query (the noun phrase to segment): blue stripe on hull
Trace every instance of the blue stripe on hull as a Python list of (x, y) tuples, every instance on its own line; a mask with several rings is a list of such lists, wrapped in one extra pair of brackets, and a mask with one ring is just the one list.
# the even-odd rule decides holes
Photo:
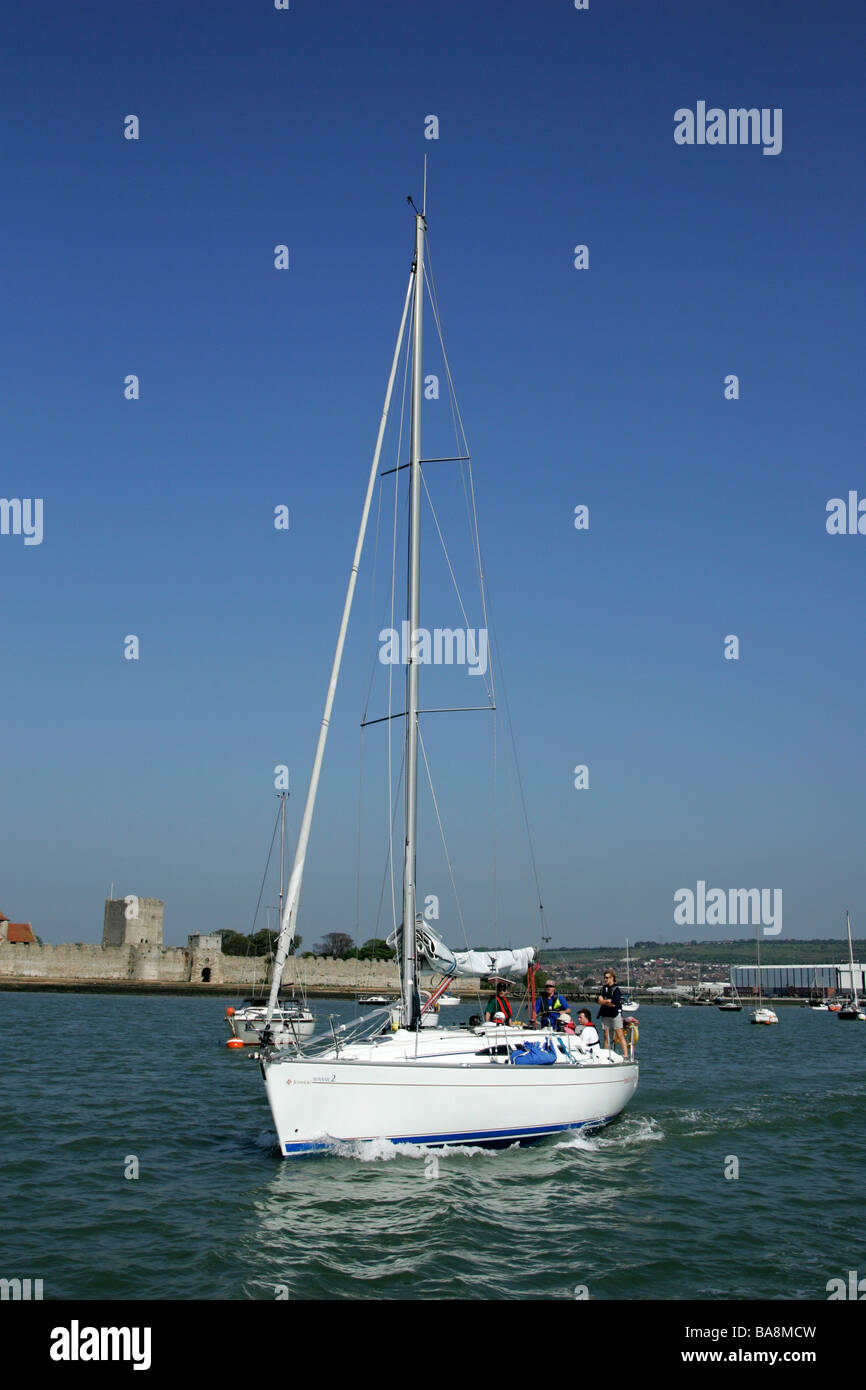
[[(607, 1123), (615, 1117), (611, 1116), (602, 1119), (562, 1125), (495, 1131), (463, 1132), (459, 1134), (436, 1134), (403, 1136), (387, 1139), (395, 1145), (413, 1143), (421, 1145), (449, 1144), (454, 1145), (470, 1143), (492, 1148), (507, 1146), (515, 1142), (524, 1143), (553, 1134), (572, 1131), (588, 1126), (599, 1126)], [(363, 1139), (284, 1143), (283, 1156), (300, 1155), (331, 1150), (335, 1143), (358, 1143), (373, 1142), (374, 1136)]]

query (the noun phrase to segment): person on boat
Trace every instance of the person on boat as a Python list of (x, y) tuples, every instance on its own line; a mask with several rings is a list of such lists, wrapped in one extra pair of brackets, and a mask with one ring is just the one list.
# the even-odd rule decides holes
[(557, 1028), (559, 1015), (568, 1010), (567, 1001), (557, 991), (555, 981), (548, 980), (542, 994), (536, 1001), (535, 1006), (538, 1026), (543, 1027)]
[(615, 972), (610, 969), (604, 972), (604, 982), (596, 1001), (600, 1006), (598, 1017), (601, 1019), (604, 1033), (604, 1046), (607, 1050), (611, 1047), (610, 1038), (613, 1033), (614, 1044), (620, 1047), (624, 1059), (627, 1059), (627, 1048), (623, 1026), (621, 996), (621, 988), (617, 985)]
[(577, 1030), (570, 1012), (565, 1011), (560, 1013), (558, 1018), (559, 1030), (567, 1034), (576, 1034)]
[(583, 1052), (592, 1051), (598, 1048), (600, 1043), (598, 1032), (592, 1022), (590, 1011), (582, 1008), (578, 1013), (577, 1024), (579, 1031), (576, 1041), (578, 1051)]
[[(497, 983), (495, 993), (488, 1002), (485, 1011), (486, 1016), (496, 1022), (500, 1023), (504, 1022), (508, 1023), (512, 1021), (513, 1012), (507, 996), (507, 985), (504, 981)], [(501, 1013), (502, 1019), (498, 1017)]]

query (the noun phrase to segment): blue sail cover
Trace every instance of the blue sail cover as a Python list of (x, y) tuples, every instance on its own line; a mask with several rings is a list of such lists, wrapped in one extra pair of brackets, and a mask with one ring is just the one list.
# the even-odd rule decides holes
[(549, 1041), (541, 1042), (526, 1041), (521, 1043), (512, 1053), (509, 1060), (514, 1065), (534, 1066), (555, 1064), (556, 1054), (553, 1047)]

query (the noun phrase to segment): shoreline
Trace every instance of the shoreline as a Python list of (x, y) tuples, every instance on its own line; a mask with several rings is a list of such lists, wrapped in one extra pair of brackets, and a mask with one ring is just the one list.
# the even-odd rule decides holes
[[(196, 996), (235, 997), (255, 994), (254, 986), (241, 986), (223, 983), (96, 980), (44, 980), (0, 978), (0, 992), (25, 992)], [(308, 998), (333, 998), (353, 1000), (362, 994), (391, 992), (369, 987), (349, 989), (337, 986), (309, 985), (301, 993)], [(764, 1002), (775, 1007), (802, 1006), (808, 1004), (807, 999), (764, 995)], [(638, 995), (637, 1002), (643, 1007), (671, 1007), (673, 1002), (671, 998), (645, 997)], [(461, 992), (452, 986), (448, 992), (458, 995), (462, 1002), (475, 1003), (490, 991)], [(681, 999), (682, 1007), (713, 1009), (719, 1007), (711, 1003), (698, 1005)], [(575, 1007), (590, 1004), (595, 1007), (594, 999), (573, 995)], [(758, 1000), (741, 996), (743, 1011), (757, 1007)]]

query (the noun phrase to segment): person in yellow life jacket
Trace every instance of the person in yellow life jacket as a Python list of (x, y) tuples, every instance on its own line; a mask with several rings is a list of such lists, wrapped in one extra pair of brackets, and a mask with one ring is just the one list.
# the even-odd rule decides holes
[(548, 980), (542, 994), (536, 1001), (537, 1026), (542, 1027), (558, 1028), (558, 1017), (563, 1012), (568, 1012), (567, 1000), (557, 992), (555, 982)]
[[(505, 982), (498, 982), (494, 996), (488, 1001), (485, 1011), (485, 1016), (489, 1019), (500, 1023), (511, 1023), (513, 1012), (507, 996), (507, 986)], [(496, 1017), (501, 1014), (501, 1018)]]

